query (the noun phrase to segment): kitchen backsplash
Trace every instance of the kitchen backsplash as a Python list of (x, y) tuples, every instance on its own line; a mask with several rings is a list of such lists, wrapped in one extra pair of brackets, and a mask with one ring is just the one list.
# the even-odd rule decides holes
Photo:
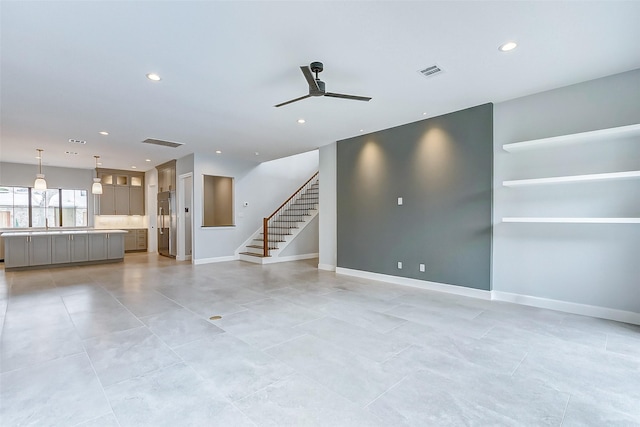
[(94, 218), (94, 228), (99, 229), (134, 229), (147, 228), (148, 226), (147, 216), (134, 216), (112, 215), (96, 215)]

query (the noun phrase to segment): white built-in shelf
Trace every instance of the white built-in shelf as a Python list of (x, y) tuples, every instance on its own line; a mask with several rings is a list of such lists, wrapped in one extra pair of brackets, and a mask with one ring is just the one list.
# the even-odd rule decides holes
[(640, 218), (633, 218), (629, 217), (623, 218), (599, 218), (589, 217), (577, 218), (557, 217), (553, 218), (547, 217), (504, 217), (501, 222), (510, 223), (581, 223), (604, 224), (633, 224), (637, 223), (640, 224)]
[(640, 171), (624, 171), (626, 172), (621, 172), (567, 176), (541, 178), (503, 181), (503, 186), (510, 187), (552, 184), (556, 184), (582, 182), (595, 181), (618, 180), (640, 178)]
[(528, 150), (562, 145), (581, 142), (588, 142), (596, 140), (601, 140), (605, 142), (624, 137), (640, 136), (640, 124), (623, 126), (592, 131), (565, 135), (506, 144), (502, 145), (505, 151), (512, 152)]

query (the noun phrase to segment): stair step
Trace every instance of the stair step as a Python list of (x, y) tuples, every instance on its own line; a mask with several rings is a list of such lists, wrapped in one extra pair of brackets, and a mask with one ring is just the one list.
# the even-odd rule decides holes
[[(260, 245), (248, 245), (245, 247), (249, 248), (260, 249), (264, 249), (264, 246)], [(276, 250), (279, 248), (276, 246), (269, 246), (268, 250)]]
[(248, 252), (241, 252), (238, 254), (242, 255), (246, 255), (255, 257), (264, 258), (264, 256), (265, 255), (256, 253)]

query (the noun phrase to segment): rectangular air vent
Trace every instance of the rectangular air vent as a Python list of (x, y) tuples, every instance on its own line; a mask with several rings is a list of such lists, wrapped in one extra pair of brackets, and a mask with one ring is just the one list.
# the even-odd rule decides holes
[(69, 143), (80, 144), (86, 144), (86, 140), (70, 139), (68, 141)]
[(432, 65), (432, 66), (427, 67), (418, 71), (420, 73), (424, 76), (426, 77), (430, 77), (437, 74), (441, 73), (443, 71), (440, 67), (436, 65)]
[(143, 143), (151, 144), (169, 147), (175, 148), (185, 144), (184, 143), (174, 142), (155, 139), (148, 138), (143, 141)]

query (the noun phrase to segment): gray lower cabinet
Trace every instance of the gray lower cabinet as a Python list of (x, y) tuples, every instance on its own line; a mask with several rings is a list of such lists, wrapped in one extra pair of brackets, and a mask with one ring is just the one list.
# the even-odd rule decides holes
[(71, 235), (52, 235), (51, 238), (51, 244), (52, 252), (51, 260), (52, 264), (67, 263), (71, 262), (70, 239)]
[(147, 251), (147, 229), (130, 229), (124, 238), (124, 244), (125, 252), (138, 251)]
[(51, 251), (50, 236), (23, 236), (12, 238), (5, 238), (5, 267), (19, 267), (45, 265), (51, 263)]
[(118, 259), (124, 257), (124, 234), (107, 234), (107, 259)]
[(30, 247), (29, 236), (21, 237), (7, 238), (4, 239), (5, 243), (5, 267), (20, 267), (29, 266), (29, 245)]
[(80, 263), (90, 261), (117, 260), (124, 258), (124, 233), (76, 233), (48, 234), (42, 233), (42, 235), (35, 234), (28, 236), (4, 236), (5, 252), (5, 268), (14, 268), (57, 264)]
[(119, 259), (124, 257), (124, 234), (118, 234), (102, 233), (100, 234), (89, 234), (89, 260)]
[(51, 263), (55, 264), (81, 262), (89, 261), (88, 252), (88, 236), (85, 234), (66, 234), (64, 235), (51, 235)]
[(71, 234), (70, 249), (71, 262), (84, 262), (89, 260), (88, 239), (88, 235), (84, 234)]
[(50, 264), (51, 262), (51, 253), (50, 236), (30, 236), (29, 255), (29, 265), (32, 266)]

